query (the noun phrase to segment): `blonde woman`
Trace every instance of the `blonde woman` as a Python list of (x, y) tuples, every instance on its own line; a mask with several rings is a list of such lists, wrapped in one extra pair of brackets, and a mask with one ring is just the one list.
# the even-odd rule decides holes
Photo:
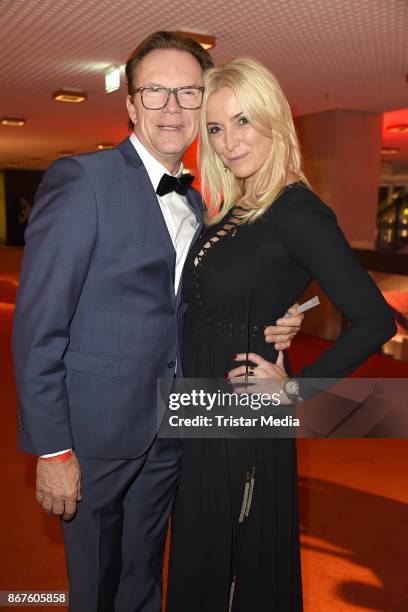
[[(301, 167), (301, 157), (289, 105), (276, 79), (262, 64), (250, 59), (239, 59), (207, 71), (201, 119), (200, 164), (203, 192), (210, 206), (206, 232), (189, 257), (184, 273), (183, 292), (189, 307), (185, 322), (184, 371), (186, 378), (243, 376), (246, 369), (247, 338), (251, 343), (249, 356), (253, 377), (286, 378), (288, 369), (272, 345), (265, 344), (261, 331), (271, 318), (279, 319), (293, 302), (299, 299), (311, 280), (315, 278), (350, 323), (331, 348), (295, 376), (299, 378), (333, 378), (346, 376), (396, 332), (391, 312), (372, 280), (360, 266), (336, 222), (335, 214), (311, 191)], [(185, 440), (180, 483), (174, 509), (167, 612), (265, 612), (299, 612), (302, 608), (297, 499), (296, 449), (294, 440), (197, 439)], [(292, 402), (300, 401), (296, 385), (286, 392)], [(249, 508), (248, 486), (252, 497)]]

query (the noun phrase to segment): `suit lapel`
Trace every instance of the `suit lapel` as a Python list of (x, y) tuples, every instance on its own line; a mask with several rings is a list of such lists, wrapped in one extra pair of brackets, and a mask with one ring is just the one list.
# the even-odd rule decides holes
[[(172, 282), (174, 285), (174, 278), (176, 257), (176, 253), (174, 248), (154, 190), (147, 172), (140, 158), (130, 140), (126, 138), (117, 147), (123, 155), (129, 171), (128, 175), (130, 180), (131, 188), (139, 205), (143, 208), (147, 219), (157, 237), (158, 246), (162, 251), (166, 258)], [(203, 229), (203, 219), (205, 208), (200, 195), (195, 189), (190, 188), (187, 193), (186, 197), (187, 201), (197, 220), (198, 224), (190, 247), (191, 248), (201, 234)], [(182, 277), (181, 276), (176, 298), (177, 307), (181, 300)]]
[(192, 210), (197, 220), (201, 226), (203, 222), (204, 208), (200, 194), (194, 188), (190, 188), (187, 193), (186, 197), (188, 204)]
[(172, 280), (174, 283), (174, 275), (176, 255), (169, 233), (154, 190), (147, 172), (140, 158), (130, 140), (127, 138), (119, 144), (118, 148), (124, 157), (128, 168), (128, 174), (132, 190), (139, 205), (143, 208), (146, 218), (157, 237), (158, 246), (162, 251), (166, 258), (167, 263)]
[[(190, 207), (194, 213), (198, 222), (196, 230), (192, 240), (186, 260), (187, 261), (191, 250), (193, 246), (197, 240), (201, 235), (203, 230), (203, 219), (205, 208), (200, 194), (194, 189), (192, 188), (188, 190), (186, 197)], [(181, 301), (182, 295), (182, 287), (183, 281), (184, 269), (183, 269), (178, 288), (176, 298), (176, 307), (178, 307)]]

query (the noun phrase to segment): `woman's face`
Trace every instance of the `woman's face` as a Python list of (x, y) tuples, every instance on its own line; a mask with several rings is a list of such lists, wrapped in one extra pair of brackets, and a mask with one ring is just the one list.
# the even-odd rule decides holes
[(271, 138), (264, 135), (248, 121), (232, 89), (227, 87), (223, 87), (209, 97), (206, 116), (207, 127), (211, 144), (214, 150), (221, 159), (224, 165), (238, 178), (252, 180), (260, 170), (269, 156), (271, 148)]

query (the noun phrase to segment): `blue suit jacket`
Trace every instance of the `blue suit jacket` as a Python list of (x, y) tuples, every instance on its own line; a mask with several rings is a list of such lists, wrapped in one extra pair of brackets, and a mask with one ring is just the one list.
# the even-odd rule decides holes
[[(116, 149), (58, 160), (47, 171), (38, 191), (26, 234), (26, 244), (14, 319), (13, 344), (16, 380), (20, 399), (19, 420), (19, 439), (22, 450), (38, 454), (49, 453), (72, 447), (82, 456), (106, 458), (130, 458), (139, 456), (149, 447), (157, 431), (156, 379), (173, 377), (176, 359), (180, 362), (179, 345), (183, 307), (179, 296), (174, 295), (175, 252), (147, 172), (130, 141), (126, 139)], [(186, 197), (198, 220), (196, 239), (202, 228), (203, 204), (198, 193), (191, 188)]]

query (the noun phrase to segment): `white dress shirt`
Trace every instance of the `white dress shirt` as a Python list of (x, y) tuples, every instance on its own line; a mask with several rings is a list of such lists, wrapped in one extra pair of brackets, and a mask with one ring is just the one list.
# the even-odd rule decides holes
[[(156, 196), (176, 253), (175, 278), (175, 294), (177, 292), (183, 268), (193, 237), (198, 226), (198, 222), (193, 212), (189, 206), (186, 197), (171, 191), (170, 193), (163, 196)], [(150, 154), (137, 138), (133, 132), (129, 138), (143, 162), (155, 192), (164, 173), (169, 174), (166, 168)], [(48, 457), (57, 456), (66, 452), (71, 449), (66, 450), (41, 456)], [(181, 162), (176, 176), (179, 177), (183, 174), (183, 166)]]
[[(175, 278), (175, 294), (177, 292), (183, 268), (193, 237), (198, 226), (198, 222), (193, 212), (189, 206), (186, 197), (175, 192), (171, 192), (163, 196), (156, 196), (176, 253)], [(163, 174), (169, 174), (168, 170), (147, 151), (137, 138), (133, 132), (129, 138), (143, 162), (155, 192)], [(183, 174), (183, 166), (181, 162), (176, 176), (179, 177)]]

